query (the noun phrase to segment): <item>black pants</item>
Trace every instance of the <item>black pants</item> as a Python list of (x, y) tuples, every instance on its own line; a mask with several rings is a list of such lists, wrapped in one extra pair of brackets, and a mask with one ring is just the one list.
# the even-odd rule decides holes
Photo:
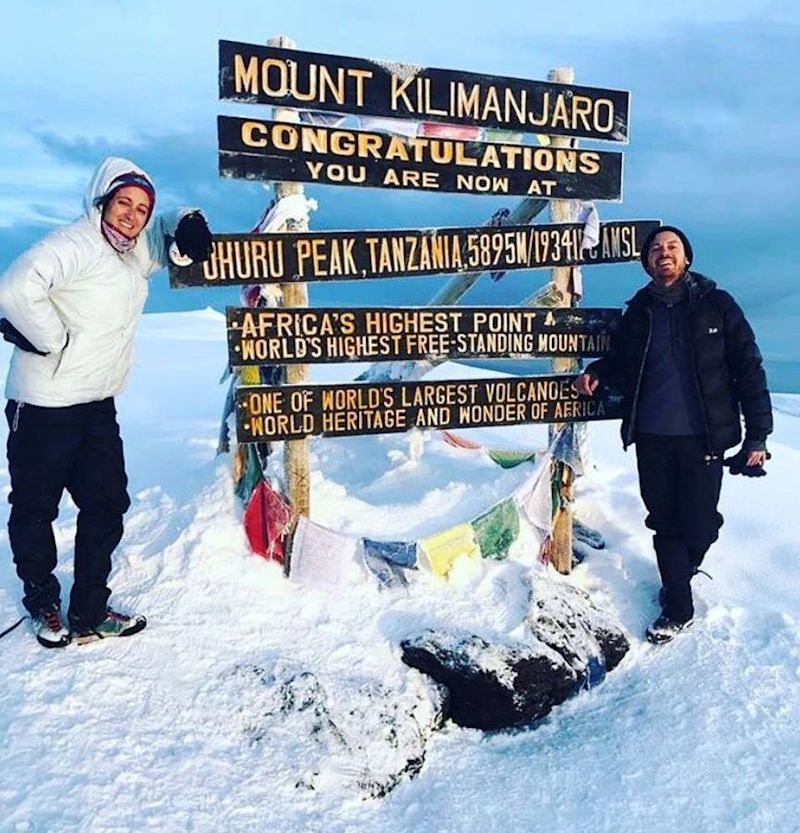
[(704, 437), (637, 434), (635, 442), (641, 495), (648, 511), (646, 525), (655, 532), (654, 546), (665, 595), (664, 614), (677, 621), (688, 621), (694, 613), (690, 583), (691, 578), (701, 563), (709, 547), (717, 538), (723, 519), (717, 509), (722, 477), (721, 455), (714, 459), (706, 459), (707, 453)]
[(93, 627), (103, 620), (110, 591), (106, 585), (111, 568), (111, 554), (121, 539), (123, 528), (122, 517), (130, 504), (121, 442), (113, 398), (66, 407), (46, 408), (9, 401), (6, 407), (9, 430), (7, 449), (11, 482), (9, 536), (15, 565), (24, 587), (23, 604), (33, 616), (44, 608), (60, 603), (60, 585), (53, 572), (58, 561), (52, 526), (64, 489), (68, 490), (79, 510), (75, 542), (74, 579), (68, 614), (69, 623), (75, 627)]

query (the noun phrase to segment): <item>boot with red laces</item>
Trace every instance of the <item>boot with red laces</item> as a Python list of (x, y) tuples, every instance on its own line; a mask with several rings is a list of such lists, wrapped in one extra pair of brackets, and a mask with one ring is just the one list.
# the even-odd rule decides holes
[(59, 605), (53, 606), (40, 610), (38, 614), (31, 617), (34, 634), (41, 645), (47, 648), (62, 648), (68, 645), (71, 640), (70, 634), (63, 622)]

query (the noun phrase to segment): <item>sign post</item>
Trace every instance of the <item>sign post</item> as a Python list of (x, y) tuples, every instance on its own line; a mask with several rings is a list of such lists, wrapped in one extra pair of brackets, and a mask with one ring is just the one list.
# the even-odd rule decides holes
[(377, 131), (273, 121), (220, 115), (217, 119), (220, 175), (236, 178), (304, 182), (333, 185), (496, 195), (500, 194), (567, 199), (577, 198), (614, 201), (622, 200), (622, 154), (616, 151), (580, 150), (567, 147), (516, 145), (458, 139), (392, 136)]
[(609, 353), (612, 336), (622, 315), (615, 308), (539, 309), (512, 307), (429, 307), (265, 308), (261, 309), (228, 307), (226, 312), (230, 367), (287, 364), (315, 364), (357, 361), (431, 361), (509, 358), (536, 358), (573, 356), (600, 357)]
[(315, 53), (225, 41), (219, 41), (219, 99), (366, 116), (374, 116), (543, 134), (582, 137), (626, 144), (630, 94), (624, 91), (572, 86), (551, 77), (545, 82), (412, 65), (403, 63)]
[[(283, 303), (279, 310), (228, 309), (230, 365), (287, 364), (285, 387), (244, 386), (236, 392), (237, 432), (241, 444), (283, 439), (288, 493), (296, 514), (310, 513), (308, 437), (400, 432), (410, 429), (548, 423), (551, 437), (570, 423), (618, 417), (620, 401), (613, 391), (591, 400), (571, 389), (579, 355), (604, 355), (620, 316), (613, 310), (573, 309), (573, 268), (583, 263), (621, 262), (638, 258), (638, 242), (656, 223), (651, 220), (601, 224), (599, 244), (584, 251), (581, 228), (571, 221), (571, 200), (622, 201), (622, 153), (578, 147), (578, 138), (627, 143), (629, 94), (619, 91), (575, 86), (573, 68), (554, 68), (542, 82), (299, 51), (288, 38), (279, 37), (266, 47), (219, 41), (219, 99), (275, 107), (271, 118), (218, 116), (218, 163), (221, 176), (274, 182), (277, 200), (303, 194), (303, 183), (525, 197), (505, 224), (498, 215), (485, 227), (310, 233), (307, 221), (289, 222), (265, 239), (247, 235), (216, 236), (213, 255), (201, 268), (170, 271), (172, 286), (280, 285)], [(383, 376), (366, 383), (308, 385), (308, 363), (371, 360), (423, 367), (451, 358), (524, 356), (555, 356), (552, 376), (473, 381), (411, 382)], [(306, 282), (453, 274), (457, 276), (424, 308), (358, 308), (309, 310)], [(549, 286), (515, 308), (451, 308), (481, 273), (552, 267)], [(553, 518), (552, 563), (562, 574), (570, 572), (572, 557), (572, 468), (556, 460), (551, 473), (559, 501)], [(326, 125), (299, 110), (355, 116), (355, 127), (338, 117)], [(374, 118), (413, 122), (411, 129), (387, 132)], [(552, 224), (533, 228), (528, 223), (549, 203)], [(547, 136), (538, 146), (518, 142), (523, 133)]]
[[(310, 516), (310, 477), (309, 442), (306, 437), (285, 443), (284, 460), (289, 501), (295, 514)], [(308, 290), (305, 284), (293, 282), (281, 285), (284, 305), (290, 307), (308, 307)], [(286, 367), (286, 381), (289, 385), (302, 383), (308, 380), (308, 366), (300, 364)], [(304, 193), (304, 186), (297, 182), (275, 182), (275, 195), (278, 200), (291, 195)], [(276, 109), (274, 114), (277, 121), (299, 123), (299, 115), (295, 110)], [(296, 44), (286, 36), (279, 36), (270, 40), (270, 46), (294, 49)], [(307, 222), (296, 223), (290, 220), (287, 224), (287, 232), (308, 232)]]
[(240, 388), (236, 395), (237, 435), (241, 443), (296, 439), (311, 436), (355, 436), (404, 432), (412, 428), (430, 428), (443, 429), (531, 424), (563, 423), (612, 419), (620, 416), (621, 398), (618, 393), (609, 391), (594, 397), (580, 396), (572, 386), (573, 375), (512, 377), (412, 382), (363, 382), (282, 386), (248, 386)]
[(185, 266), (170, 265), (170, 283), (173, 288), (263, 284), (281, 284), (417, 277), (455, 274), (459, 276), (459, 290), (440, 292), (428, 305), (453, 305), (483, 272), (503, 272), (565, 266), (635, 261), (639, 259), (639, 244), (660, 223), (655, 220), (629, 220), (600, 223), (598, 245), (590, 249), (582, 249), (583, 224), (577, 222), (552, 224), (396, 229), (276, 233), (218, 234), (213, 236), (213, 252), (206, 262)]
[[(572, 520), (573, 474), (571, 469), (559, 461), (554, 461), (552, 475), (559, 497), (559, 502), (553, 522), (553, 540), (551, 560), (555, 569), (564, 574), (570, 573), (572, 564)], [(556, 307), (571, 307), (573, 303), (571, 280), (571, 267), (559, 266), (552, 269), (552, 283), (562, 296)], [(565, 200), (551, 200), (550, 216), (552, 223), (571, 221), (569, 202)], [(574, 80), (574, 69), (570, 67), (552, 69), (547, 77), (549, 81), (561, 84), (572, 84)], [(555, 358), (552, 363), (553, 374), (568, 373), (575, 373), (577, 363), (571, 358)], [(551, 136), (551, 142), (554, 147), (570, 147), (572, 142), (570, 138), (559, 136)], [(564, 427), (562, 422), (550, 425), (549, 431), (551, 443), (559, 429)]]

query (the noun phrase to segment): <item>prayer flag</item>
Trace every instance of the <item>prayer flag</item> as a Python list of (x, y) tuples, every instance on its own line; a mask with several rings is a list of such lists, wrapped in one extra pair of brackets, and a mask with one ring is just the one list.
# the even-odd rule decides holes
[(477, 126), (458, 125), (426, 122), (420, 123), (420, 130), (419, 135), (424, 137), (452, 139), (466, 141), (471, 141), (478, 140), (481, 135), (481, 128)]
[(478, 558), (479, 550), (472, 525), (466, 522), (436, 534), (420, 541), (419, 546), (426, 559), (431, 571), (438, 576), (443, 577), (447, 576), (456, 560), (460, 557)]
[(483, 557), (501, 560), (507, 558), (509, 549), (518, 536), (519, 532), (519, 514), (513, 499), (508, 498), (477, 518), (472, 524)]
[(362, 542), (365, 563), (370, 572), (377, 578), (382, 587), (406, 586), (408, 581), (404, 570), (417, 568), (417, 545), (413, 542), (382, 542), (364, 538)]
[(291, 549), (289, 579), (295, 582), (328, 590), (336, 590), (344, 584), (348, 566), (354, 562), (357, 543), (357, 539), (325, 528), (311, 522), (304, 516), (300, 516), (294, 536)]

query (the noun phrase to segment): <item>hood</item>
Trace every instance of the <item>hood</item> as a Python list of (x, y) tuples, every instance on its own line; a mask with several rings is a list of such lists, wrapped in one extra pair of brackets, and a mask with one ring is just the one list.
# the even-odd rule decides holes
[[(119, 177), (127, 173), (133, 173), (143, 176), (152, 184), (152, 178), (141, 168), (129, 160), (118, 157), (107, 157), (96, 169), (90, 181), (84, 196), (84, 214), (98, 229), (100, 225), (101, 211), (98, 204), (109, 192), (111, 184)], [(152, 213), (145, 227), (145, 229), (152, 219)]]

